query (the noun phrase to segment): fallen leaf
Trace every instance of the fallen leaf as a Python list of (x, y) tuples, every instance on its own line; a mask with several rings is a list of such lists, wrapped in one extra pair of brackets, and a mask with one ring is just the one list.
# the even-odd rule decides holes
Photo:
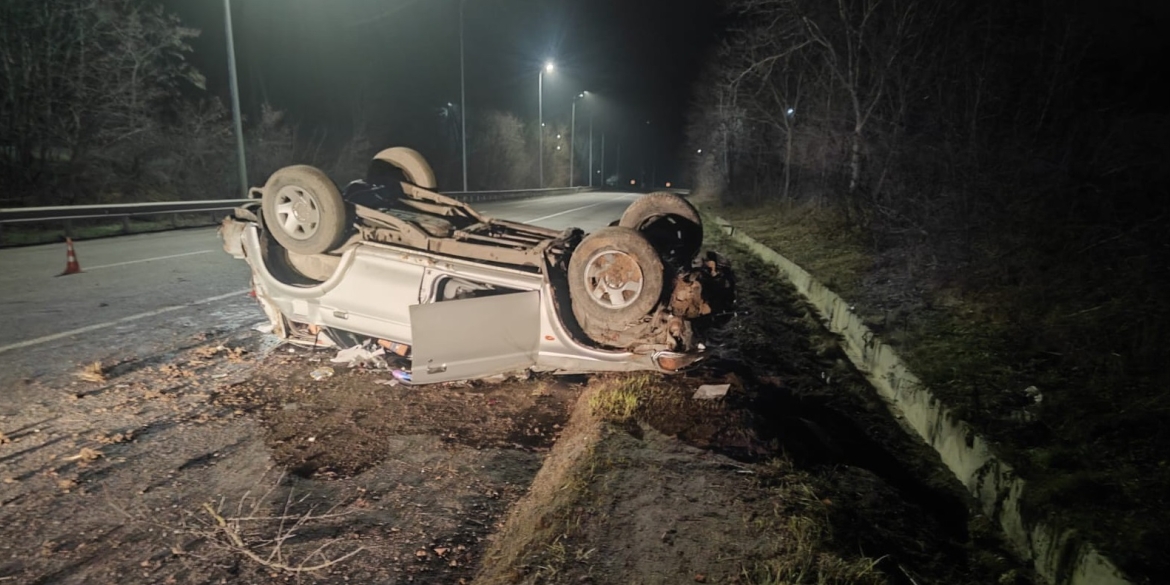
[(80, 379), (87, 381), (100, 383), (106, 381), (106, 379), (101, 361), (97, 361), (88, 365), (81, 371), (75, 374)]
[(102, 452), (84, 446), (77, 455), (64, 458), (61, 461), (76, 461), (89, 462), (104, 456)]
[(60, 479), (57, 483), (58, 487), (63, 490), (67, 492), (77, 486), (77, 482), (71, 479)]

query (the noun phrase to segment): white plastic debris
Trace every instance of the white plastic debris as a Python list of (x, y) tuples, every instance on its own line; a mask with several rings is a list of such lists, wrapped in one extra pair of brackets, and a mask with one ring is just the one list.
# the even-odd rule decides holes
[(322, 367), (314, 370), (310, 372), (310, 376), (313, 380), (320, 381), (333, 376), (334, 372), (333, 368), (329, 367)]
[(269, 334), (273, 332), (274, 328), (273, 324), (269, 320), (255, 325), (252, 329), (260, 333)]
[(374, 383), (376, 385), (381, 385), (393, 387), (398, 385), (401, 383), (396, 379), (381, 379), (379, 380), (375, 380)]
[(730, 384), (720, 384), (716, 385), (701, 385), (696, 391), (693, 396), (693, 399), (702, 400), (710, 400), (724, 397), (730, 389)]
[(350, 367), (368, 367), (376, 369), (385, 369), (388, 367), (383, 357), (385, 354), (385, 350), (381, 348), (372, 349), (363, 345), (356, 345), (352, 347), (340, 350), (330, 361), (335, 364), (346, 364)]

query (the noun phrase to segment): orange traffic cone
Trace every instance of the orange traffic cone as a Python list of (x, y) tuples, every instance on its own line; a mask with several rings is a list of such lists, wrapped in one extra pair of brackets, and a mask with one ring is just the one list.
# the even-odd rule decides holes
[(78, 261), (75, 252), (71, 239), (72, 238), (66, 238), (67, 250), (67, 265), (64, 272), (63, 272), (57, 276), (61, 276), (78, 273), (82, 272)]

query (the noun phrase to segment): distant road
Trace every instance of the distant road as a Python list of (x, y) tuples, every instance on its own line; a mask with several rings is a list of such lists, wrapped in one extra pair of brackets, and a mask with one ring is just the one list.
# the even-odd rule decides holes
[[(250, 286), (247, 264), (224, 253), (214, 227), (82, 241), (75, 244), (78, 259), (85, 273), (56, 277), (65, 267), (65, 245), (55, 244), (0, 250), (0, 333), (0, 389), (17, 381), (75, 370), (79, 364), (95, 361), (120, 361), (173, 350), (203, 335), (221, 333), (265, 320), (256, 302), (245, 295)], [(478, 204), (474, 207), (487, 215), (559, 229), (578, 226), (590, 232), (617, 219), (638, 194), (595, 192)]]

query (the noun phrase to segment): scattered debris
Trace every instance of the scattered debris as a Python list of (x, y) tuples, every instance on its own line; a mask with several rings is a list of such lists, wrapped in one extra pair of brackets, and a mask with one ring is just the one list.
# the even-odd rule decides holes
[(95, 460), (104, 456), (102, 452), (97, 450), (85, 447), (80, 450), (78, 454), (68, 457), (62, 458), (61, 461), (73, 461), (90, 462)]
[(410, 383), (412, 380), (411, 373), (408, 371), (400, 369), (396, 369), (391, 372), (394, 378), (401, 382)]
[(11, 439), (7, 437), (4, 433), (0, 432), (0, 445), (6, 444), (11, 442)]
[[(270, 570), (293, 574), (310, 573), (329, 568), (341, 563), (365, 550), (364, 546), (358, 546), (339, 556), (327, 556), (327, 548), (345, 542), (341, 539), (329, 540), (298, 562), (293, 560), (282, 548), (287, 540), (319, 521), (340, 516), (329, 512), (319, 515), (313, 507), (303, 514), (291, 514), (290, 507), (293, 501), (291, 493), (286, 501), (283, 514), (269, 518), (260, 513), (261, 507), (271, 493), (254, 500), (250, 511), (245, 509), (245, 501), (241, 500), (237, 509), (241, 517), (228, 517), (221, 506), (216, 508), (210, 503), (203, 503), (202, 509), (210, 519), (203, 521), (202, 526), (194, 530), (186, 530), (190, 534), (208, 540), (215, 547), (227, 550), (250, 560)], [(276, 534), (269, 538), (259, 538), (253, 532), (244, 529), (245, 520), (249, 524), (260, 522), (273, 525)], [(320, 561), (316, 564), (309, 565), (313, 561)]]
[(373, 382), (376, 385), (381, 385), (393, 387), (397, 386), (401, 383), (396, 379), (380, 379)]
[(359, 367), (365, 367), (373, 369), (388, 369), (389, 367), (383, 356), (385, 356), (385, 350), (380, 347), (376, 349), (371, 349), (364, 345), (355, 345), (355, 346), (340, 350), (330, 361), (335, 364), (347, 364), (350, 368)]
[(77, 377), (83, 380), (98, 383), (106, 381), (106, 378), (103, 367), (100, 361), (96, 361), (86, 366), (82, 371), (75, 373)]
[(133, 432), (128, 431), (125, 433), (118, 433), (111, 436), (102, 435), (95, 439), (99, 442), (105, 444), (116, 444), (131, 441), (134, 437)]
[(324, 366), (316, 369), (310, 372), (310, 377), (316, 381), (320, 381), (332, 377), (334, 373), (333, 367)]
[(252, 329), (258, 332), (265, 334), (269, 334), (273, 332), (274, 328), (273, 324), (268, 321), (256, 325)]
[(701, 385), (696, 391), (693, 396), (693, 399), (700, 400), (707, 400), (721, 398), (725, 396), (729, 390), (731, 385), (729, 384), (720, 384), (716, 385)]
[(67, 493), (78, 485), (77, 482), (71, 479), (60, 479), (57, 483), (59, 489), (63, 490)]

